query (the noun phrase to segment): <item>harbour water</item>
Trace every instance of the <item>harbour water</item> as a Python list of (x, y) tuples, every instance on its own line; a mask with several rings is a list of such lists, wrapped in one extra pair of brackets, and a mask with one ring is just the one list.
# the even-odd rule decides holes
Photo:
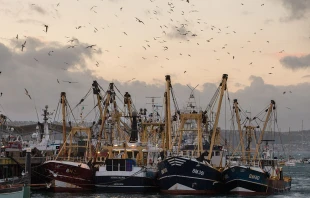
[[(291, 192), (283, 194), (266, 196), (255, 196), (255, 198), (261, 197), (276, 198), (294, 198), (310, 198), (310, 164), (296, 164), (296, 167), (284, 167), (284, 173), (290, 173), (293, 179)], [(158, 194), (143, 194), (145, 195), (137, 194), (120, 194), (112, 193), (114, 194), (101, 193), (103, 194), (97, 193), (78, 193), (74, 194), (70, 193), (57, 193), (37, 192), (33, 192), (31, 197), (34, 198), (87, 198), (127, 198), (132, 198), (137, 197), (146, 198), (150, 197), (151, 198), (156, 198), (163, 197), (167, 198), (171, 197), (177, 197), (173, 196)], [(230, 197), (234, 197), (236, 196), (219, 195), (217, 196), (209, 196), (207, 197), (225, 198)], [(179, 197), (187, 197), (185, 198), (194, 197), (198, 196), (182, 196), (178, 196)]]

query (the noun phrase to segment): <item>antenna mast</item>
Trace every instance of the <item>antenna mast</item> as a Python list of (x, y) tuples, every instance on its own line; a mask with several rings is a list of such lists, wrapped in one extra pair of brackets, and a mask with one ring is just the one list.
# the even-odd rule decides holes
[[(152, 102), (150, 103), (145, 103), (147, 104), (151, 104), (152, 106), (152, 122), (154, 122), (155, 121), (155, 104), (159, 104), (157, 103), (155, 103), (155, 98), (160, 98), (162, 97), (157, 97), (151, 96), (153, 97), (145, 97), (147, 98), (151, 98), (152, 100)], [(156, 106), (156, 107), (160, 107), (161, 106)], [(156, 115), (157, 117), (157, 114)]]
[[(66, 153), (66, 94), (65, 92), (61, 92), (61, 101), (62, 107), (63, 127), (63, 149), (65, 155)], [(48, 121), (47, 120), (46, 114), (47, 112), (47, 108), (45, 113), (44, 111), (44, 122)]]

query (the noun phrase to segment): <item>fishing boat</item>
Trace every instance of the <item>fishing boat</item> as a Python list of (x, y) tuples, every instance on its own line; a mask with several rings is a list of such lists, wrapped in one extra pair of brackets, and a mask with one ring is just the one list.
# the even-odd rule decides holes
[(30, 148), (31, 150), (35, 149), (39, 151), (41, 155), (48, 156), (57, 155), (59, 151), (62, 141), (58, 140), (52, 140), (51, 137), (48, 124), (48, 118), (51, 114), (48, 110), (48, 106), (46, 105), (44, 110), (43, 111), (43, 118), (44, 122), (42, 123), (38, 122), (38, 124), (36, 128), (36, 132), (31, 135), (31, 140), (27, 141), (23, 141), (23, 151), (25, 151)]
[[(293, 167), (291, 166), (296, 166), (296, 164), (297, 160), (293, 157), (290, 155), (290, 154), (292, 150), (292, 144), (290, 140), (289, 142), (290, 146), (288, 159), (285, 163), (284, 165), (287, 166)], [(289, 137), (291, 135), (290, 128), (289, 126)]]
[(115, 144), (103, 147), (103, 150), (108, 150), (109, 154), (102, 165), (99, 166), (99, 170), (95, 174), (95, 180), (96, 190), (104, 192), (131, 193), (140, 193), (157, 192), (159, 189), (156, 182), (156, 173), (157, 171), (156, 166), (160, 151), (160, 149), (151, 145), (143, 146), (138, 137), (137, 120), (137, 113), (132, 111), (132, 123), (130, 139), (128, 142), (124, 142), (120, 144)]
[(310, 164), (310, 158), (308, 157), (306, 158), (302, 158), (301, 163), (306, 164)]
[[(239, 116), (240, 109), (236, 98), (234, 101), (234, 108), (238, 125), (240, 139), (240, 143), (242, 152), (242, 156), (238, 162), (238, 164), (227, 164), (223, 172), (223, 178), (225, 190), (228, 193), (244, 195), (251, 195), (262, 194), (262, 195), (289, 191), (291, 187), (291, 177), (285, 176), (281, 167), (279, 166), (278, 159), (273, 156), (273, 150), (269, 148), (268, 142), (273, 142), (274, 140), (263, 139), (267, 124), (269, 120), (277, 120), (275, 117), (271, 119), (271, 115), (276, 115), (275, 110), (275, 102), (272, 100), (267, 110), (265, 111), (267, 114), (258, 140), (256, 140), (256, 136), (254, 130), (261, 127), (251, 125), (251, 118), (246, 117), (250, 121), (242, 128), (245, 128), (245, 134), (242, 129), (240, 115)], [(256, 143), (256, 147), (254, 152), (251, 152), (251, 146), (252, 138), (254, 138)], [(263, 142), (267, 142), (265, 146), (260, 153), (260, 147)], [(247, 143), (247, 147), (245, 149), (245, 142)], [(252, 119), (258, 118), (257, 116)]]
[[(93, 171), (91, 168), (91, 162), (93, 155), (94, 149), (91, 143), (92, 132), (91, 128), (87, 127), (80, 126), (72, 127), (70, 132), (68, 138), (66, 138), (66, 108), (65, 108), (68, 104), (66, 97), (66, 93), (62, 91), (61, 95), (61, 99), (63, 118), (63, 137), (64, 143), (61, 148), (56, 158), (48, 157), (51, 159), (44, 162), (40, 167), (44, 170), (43, 174), (47, 180), (51, 180), (50, 183), (49, 188), (54, 191), (59, 192), (75, 192), (91, 190), (93, 189)], [(78, 140), (74, 141), (76, 135), (78, 135)]]
[[(158, 179), (161, 193), (170, 194), (187, 194), (191, 195), (196, 194), (215, 194), (221, 191), (222, 184), (221, 165), (225, 163), (224, 150), (222, 146), (215, 144), (219, 144), (218, 139), (220, 131), (218, 127), (217, 127), (220, 114), (221, 105), (227, 81), (228, 75), (224, 74), (222, 78), (222, 81), (216, 93), (216, 97), (219, 96), (218, 109), (215, 121), (212, 127), (212, 136), (209, 145), (202, 140), (204, 130), (202, 126), (208, 124), (206, 114), (208, 111), (203, 112), (199, 110), (195, 110), (196, 107), (190, 102), (188, 106), (192, 110), (182, 112), (177, 109), (176, 113), (173, 118), (173, 122), (177, 122), (177, 117), (179, 117), (180, 123), (177, 131), (172, 134), (170, 129), (176, 127), (171, 127), (170, 98), (170, 92), (174, 95), (171, 91), (172, 88), (169, 74), (166, 77), (166, 90), (165, 95), (166, 101), (165, 112), (166, 112), (164, 144), (164, 151), (162, 154), (162, 161), (158, 163)], [(188, 142), (185, 140), (192, 135), (196, 136), (193, 142)], [(183, 136), (183, 132), (190, 132), (190, 136)], [(209, 107), (213, 106), (215, 102), (213, 100)], [(184, 127), (189, 123), (190, 128)], [(189, 98), (193, 98), (193, 94), (191, 93)], [(174, 97), (173, 99), (174, 103), (176, 101)]]
[[(157, 130), (164, 125), (160, 122), (145, 122), (146, 110), (140, 109), (140, 115), (138, 115), (136, 111), (131, 112), (133, 108), (130, 94), (127, 91), (124, 96), (124, 106), (127, 111), (128, 116), (121, 113), (116, 103), (115, 98), (114, 84), (110, 83), (109, 90), (104, 104), (103, 119), (106, 119), (106, 112), (110, 112), (111, 123), (109, 123), (110, 129), (108, 130), (99, 130), (99, 145), (97, 145), (96, 155), (105, 152), (106, 154), (104, 158), (94, 158), (95, 161), (94, 166), (99, 168), (98, 169), (95, 174), (95, 180), (96, 190), (104, 192), (125, 192), (135, 193), (158, 192), (158, 187), (156, 182), (157, 162), (161, 149), (152, 142), (149, 138), (151, 134), (148, 133), (147, 128), (151, 128)], [(126, 123), (124, 119), (122, 122), (121, 117), (126, 118), (131, 124), (131, 129)], [(100, 146), (102, 134), (103, 136), (103, 147)], [(129, 131), (130, 136), (128, 137), (127, 131)], [(107, 110), (110, 103), (111, 107)], [(139, 122), (139, 130), (138, 130), (138, 120)], [(159, 134), (155, 133), (155, 137)]]
[(23, 164), (27, 163), (26, 162), (26, 151), (30, 149), (32, 158), (31, 162), (32, 168), (31, 180), (32, 186), (45, 186), (45, 183), (48, 183), (48, 179), (44, 177), (43, 171), (39, 166), (47, 159), (44, 157), (42, 157), (41, 151), (35, 148), (31, 148), (25, 149), (23, 146), (24, 141), (20, 134), (17, 130), (12, 130), (12, 127), (8, 127), (8, 123), (5, 122), (6, 116), (1, 115), (0, 124), (1, 127), (3, 127), (5, 123), (7, 125), (6, 130), (7, 135), (2, 135), (1, 147), (0, 152), (1, 150), (0, 167), (0, 178), (4, 178), (9, 181), (14, 181), (13, 183), (19, 182), (19, 178), (20, 174), (25, 172), (25, 168)]
[(283, 164), (286, 166), (296, 166), (296, 163), (294, 161), (290, 160), (287, 161)]
[(25, 169), (22, 173), (9, 178), (5, 178), (0, 180), (0, 197), (3, 198), (30, 198), (30, 189), (29, 185), (30, 181), (30, 171), (31, 161), (30, 153), (27, 153), (27, 159), (25, 165)]
[(4, 185), (0, 184), (0, 197), (3, 198), (23, 198), (24, 196), (24, 185), (22, 184), (10, 184)]
[(12, 178), (8, 178), (0, 180), (0, 197), (3, 198), (30, 198), (30, 189), (28, 183), (29, 185), (29, 175), (26, 173), (21, 176)]

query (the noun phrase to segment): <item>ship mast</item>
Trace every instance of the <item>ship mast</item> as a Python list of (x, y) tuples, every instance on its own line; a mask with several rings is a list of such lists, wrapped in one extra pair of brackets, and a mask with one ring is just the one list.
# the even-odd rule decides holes
[(172, 149), (171, 140), (171, 117), (170, 100), (171, 82), (170, 75), (166, 75), (166, 84), (165, 101), (165, 142), (164, 147), (166, 150), (170, 150)]
[(215, 141), (216, 131), (218, 125), (219, 119), (221, 108), (222, 101), (224, 93), (224, 92), (226, 89), (227, 82), (228, 76), (227, 74), (223, 74), (222, 78), (220, 94), (220, 98), (219, 98), (217, 111), (214, 126), (213, 124), (213, 129), (211, 141), (210, 147), (208, 155), (208, 160), (211, 160), (214, 144)]
[(7, 119), (5, 115), (1, 114), (0, 115), (0, 126), (5, 124), (6, 120)]
[[(65, 92), (61, 92), (61, 99), (62, 109), (62, 113), (63, 129), (63, 149), (65, 155), (66, 153), (66, 107), (65, 109), (66, 105), (66, 94)], [(44, 118), (45, 123), (46, 121)], [(45, 118), (47, 117), (43, 117)]]
[(152, 122), (155, 122), (155, 116), (156, 118), (157, 117), (157, 113), (156, 111), (156, 116), (155, 115), (155, 107), (160, 107), (162, 106), (158, 106), (154, 105), (158, 103), (155, 103), (155, 98), (159, 98), (161, 97), (156, 97), (152, 96), (154, 97), (145, 97), (147, 98), (151, 98), (152, 99), (151, 103), (145, 103), (147, 104), (151, 104), (152, 106)]
[(239, 109), (237, 99), (234, 99), (234, 106), (236, 117), (236, 119), (238, 126), (239, 133), (241, 146), (242, 152), (242, 159), (244, 160), (242, 160), (244, 163), (245, 159), (245, 150), (244, 145), (243, 132), (241, 126), (240, 120)]
[(264, 125), (258, 141), (257, 142), (256, 147), (256, 151), (254, 156), (254, 160), (256, 160), (259, 150), (260, 146), (262, 142), (262, 139), (264, 135), (264, 133), (266, 129), (268, 121), (270, 118), (271, 113), (274, 108), (275, 110), (275, 101), (273, 100), (271, 100), (270, 107), (269, 105), (268, 111), (265, 122), (264, 121)]
[(119, 138), (121, 137), (120, 126), (120, 118), (122, 115), (122, 113), (118, 111), (118, 107), (115, 99), (116, 97), (116, 95), (114, 89), (114, 83), (110, 83), (109, 85), (111, 93), (111, 103), (113, 103), (113, 108), (114, 108), (111, 116), (113, 121), (113, 123), (112, 125), (116, 124), (116, 128), (117, 132), (116, 136), (112, 131), (111, 134), (111, 140), (110, 138), (112, 144), (116, 137)]
[(131, 103), (132, 105), (131, 95), (127, 92), (125, 92), (124, 99), (124, 105), (127, 105), (127, 108), (131, 124), (132, 124), (132, 114)]
[[(108, 90), (107, 92), (107, 96), (105, 101), (104, 104), (105, 105), (103, 113), (102, 112), (101, 101), (100, 90), (97, 81), (93, 81), (93, 85), (92, 83), (93, 89), (93, 94), (97, 95), (98, 104), (97, 102), (97, 104), (100, 112), (101, 120), (101, 125), (98, 136), (98, 141), (96, 147), (95, 156), (93, 160), (94, 160), (94, 164), (96, 161), (98, 151), (99, 152), (101, 144), (103, 130), (104, 130), (106, 118), (107, 110), (109, 103), (110, 99), (111, 91)], [(106, 140), (107, 138), (106, 131), (104, 131), (104, 139)]]

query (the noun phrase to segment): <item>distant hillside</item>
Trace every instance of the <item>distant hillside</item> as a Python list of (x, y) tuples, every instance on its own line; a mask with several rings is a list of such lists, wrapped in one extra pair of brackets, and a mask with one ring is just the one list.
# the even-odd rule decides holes
[[(271, 140), (275, 139), (275, 146), (278, 151), (282, 151), (284, 146), (285, 151), (291, 150), (295, 152), (300, 151), (310, 151), (310, 130), (304, 130), (303, 132), (299, 131), (283, 132), (279, 132), (273, 133), (266, 131), (264, 140), (265, 139)], [(9, 123), (9, 126), (14, 128), (14, 132), (25, 135), (29, 135), (36, 131), (37, 122), (25, 121), (14, 121)], [(238, 131), (226, 130), (226, 139), (229, 141), (230, 145), (238, 145), (239, 141), (239, 135)], [(56, 122), (51, 129), (50, 127), (51, 132), (59, 134), (56, 139), (61, 138), (62, 127), (62, 123)], [(10, 131), (5, 127), (0, 125), (0, 133), (7, 133)], [(224, 140), (225, 136), (225, 130), (221, 130), (221, 135)], [(67, 125), (67, 133), (70, 129)], [(86, 123), (86, 125), (90, 125), (93, 123)], [(259, 136), (259, 134), (256, 135)]]
[[(275, 149), (279, 151), (280, 152), (282, 152), (284, 147), (285, 152), (288, 152), (289, 150), (293, 152), (304, 151), (310, 151), (310, 130), (305, 130), (303, 131), (291, 131), (290, 133), (286, 132), (278, 132), (274, 133), (266, 132), (265, 135), (264, 139), (269, 140), (275, 140), (274, 145), (275, 143)], [(239, 141), (239, 135), (238, 131), (226, 131), (226, 139), (232, 144), (236, 146), (238, 145)], [(225, 131), (222, 131), (221, 134), (222, 137), (225, 138)], [(257, 134), (258, 138), (259, 134)], [(270, 135), (273, 134), (275, 135)]]

